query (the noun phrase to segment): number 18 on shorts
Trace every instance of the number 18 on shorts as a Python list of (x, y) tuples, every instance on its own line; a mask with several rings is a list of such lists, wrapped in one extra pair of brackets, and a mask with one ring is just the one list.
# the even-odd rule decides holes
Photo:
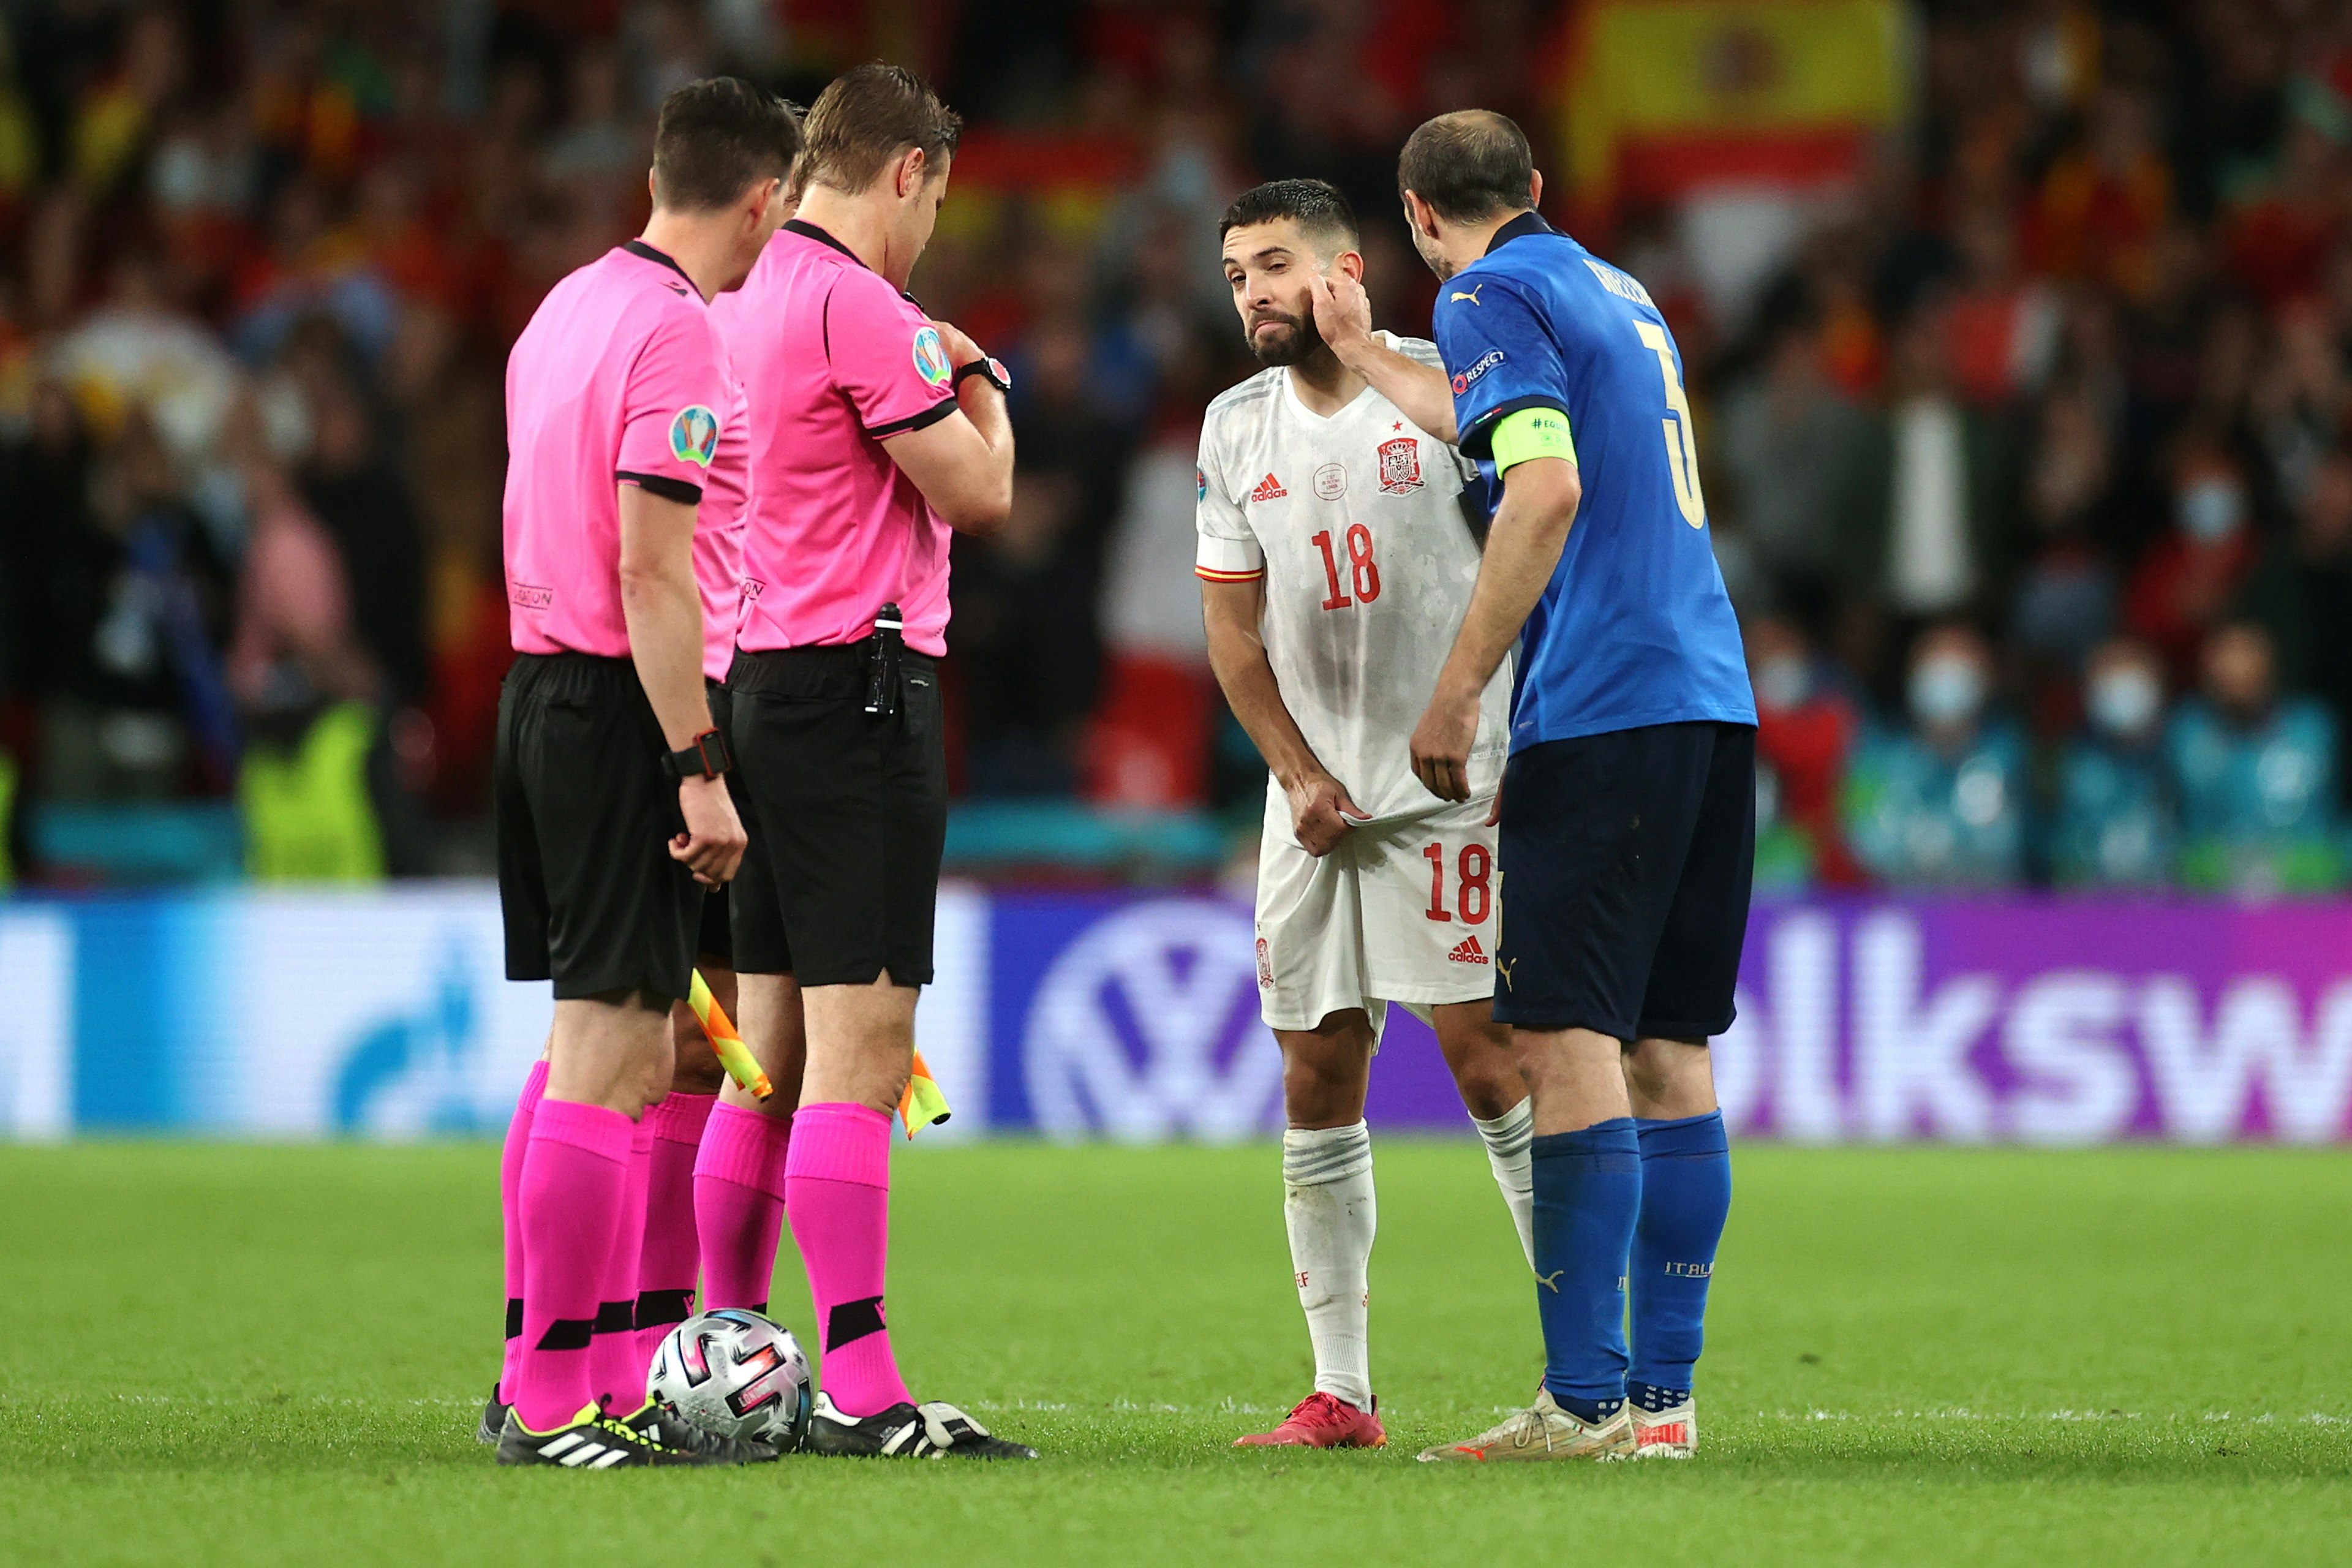
[(1490, 999), (1501, 919), (1495, 830), (1483, 826), (1492, 803), (1480, 798), (1413, 820), (1359, 826), (1319, 860), (1300, 848), (1290, 833), (1288, 807), (1278, 788), (1271, 789), (1261, 845), (1256, 911), (1257, 972), (1263, 1018), (1274, 1029), (1310, 1029), (1333, 1012), (1368, 1006), (1381, 1023), (1375, 1002), (1398, 1002), (1420, 1007)]

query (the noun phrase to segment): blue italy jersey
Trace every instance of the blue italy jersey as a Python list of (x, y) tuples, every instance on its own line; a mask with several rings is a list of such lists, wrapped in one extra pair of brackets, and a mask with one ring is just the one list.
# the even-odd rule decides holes
[(1567, 413), (1584, 493), (1558, 567), (1526, 625), (1513, 708), (1511, 748), (1655, 724), (1691, 721), (1757, 722), (1738, 626), (1711, 547), (1679, 351), (1642, 284), (1529, 213), (1503, 226), (1485, 257), (1439, 288), (1434, 335), (1451, 378), (1462, 450), (1490, 469), (1494, 428), (1513, 412), (1549, 406)]

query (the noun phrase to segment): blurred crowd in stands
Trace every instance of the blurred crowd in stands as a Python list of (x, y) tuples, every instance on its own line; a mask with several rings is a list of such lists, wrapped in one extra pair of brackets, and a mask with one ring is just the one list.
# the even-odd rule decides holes
[[(751, 75), (804, 103), (835, 68), (879, 54), (929, 72), (971, 124), (917, 295), (1013, 366), (1020, 463), (1013, 522), (999, 539), (957, 542), (950, 681), (960, 821), (1007, 811), (995, 860), (1054, 861), (1056, 824), (1255, 821), (1263, 773), (1207, 676), (1192, 563), (1193, 448), (1206, 400), (1251, 371), (1215, 261), (1218, 213), (1258, 177), (1319, 174), (1357, 200), (1381, 324), (1425, 334), (1432, 288), (1395, 219), (1394, 152), (1426, 114), (1475, 102), (1515, 114), (1557, 165), (1564, 10), (1531, 0), (441, 0), (400, 8), (350, 0), (0, 0), (0, 812), (15, 825), (1, 867), (63, 884), (113, 874), (96, 819), (213, 808), (239, 824), (234, 855), (253, 875), (328, 879), (479, 870), (497, 686), (508, 658), (499, 547), (504, 352), (548, 286), (641, 224), (652, 110), (670, 87), (719, 69)], [(1747, 626), (1763, 726), (1761, 879), (1769, 885), (2170, 887), (2261, 893), (2333, 889), (2347, 880), (2342, 734), (2352, 687), (2352, 6), (2322, 0), (1983, 0), (1918, 7), (1912, 110), (1841, 187), (1809, 200), (1766, 274), (1734, 303), (1708, 287), (1705, 234), (1668, 207), (1546, 201), (1559, 220), (1643, 279), (1672, 319), (1689, 369), (1717, 551)]]

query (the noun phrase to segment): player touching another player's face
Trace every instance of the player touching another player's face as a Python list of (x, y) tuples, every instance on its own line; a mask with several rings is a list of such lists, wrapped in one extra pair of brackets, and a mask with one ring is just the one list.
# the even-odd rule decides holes
[(1223, 268), (1249, 349), (1263, 364), (1273, 367), (1298, 364), (1324, 344), (1316, 323), (1315, 280), (1335, 275), (1360, 285), (1365, 269), (1353, 233), (1339, 228), (1311, 233), (1296, 218), (1281, 217), (1230, 228), (1223, 238)]

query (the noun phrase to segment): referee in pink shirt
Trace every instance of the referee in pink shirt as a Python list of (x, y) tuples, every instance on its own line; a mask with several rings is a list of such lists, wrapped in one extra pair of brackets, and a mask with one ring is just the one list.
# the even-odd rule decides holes
[(752, 426), (752, 510), (744, 546), (746, 603), (730, 678), (732, 749), (751, 843), (730, 898), (742, 1031), (779, 1089), (768, 1113), (730, 1085), (708, 1124), (697, 1167), (697, 1206), (707, 1279), (764, 1282), (783, 1212), (806, 1267), (822, 1342), (821, 1388), (803, 1450), (821, 1454), (1034, 1458), (1034, 1449), (993, 1436), (950, 1404), (915, 1402), (895, 1364), (884, 1304), (891, 1113), (909, 1076), (917, 990), (933, 978), (932, 934), (948, 803), (937, 660), (946, 650), (950, 531), (992, 531), (1010, 510), (1013, 454), (1003, 370), (954, 328), (931, 321), (904, 290), (944, 198), (961, 123), (912, 72), (877, 64), (855, 68), (824, 89), (805, 119), (799, 209), (718, 314), (744, 384)]
[(643, 1400), (591, 1352), (628, 1346), (630, 1323), (600, 1321), (600, 1301), (629, 1310), (640, 1237), (623, 1222), (632, 1181), (644, 1183), (637, 1120), (669, 1081), (671, 1002), (687, 995), (705, 891), (734, 877), (746, 840), (724, 777), (729, 757), (704, 691), (705, 613), (695, 561), (698, 535), (726, 525), (742, 489), (713, 482), (748, 450), (709, 299), (740, 285), (780, 220), (798, 137), (787, 106), (730, 78), (682, 87), (662, 106), (652, 168), (654, 211), (644, 235), (570, 275), (551, 291), (517, 342), (508, 366), (504, 551), (515, 659), (501, 693), (494, 789), (509, 978), (553, 981), (555, 1014), (543, 1093), (533, 1111), (514, 1200), (522, 1253), (521, 1319), (498, 1460), (581, 1468), (774, 1459), (772, 1447), (710, 1436)]

